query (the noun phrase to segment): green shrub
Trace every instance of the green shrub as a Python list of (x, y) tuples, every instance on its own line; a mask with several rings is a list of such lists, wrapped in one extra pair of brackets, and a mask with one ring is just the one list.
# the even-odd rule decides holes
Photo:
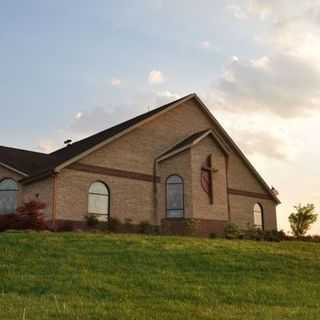
[(248, 228), (245, 230), (243, 230), (243, 239), (250, 240), (254, 240), (259, 241), (264, 240), (264, 231), (253, 226), (248, 225)]
[(215, 233), (210, 233), (209, 236), (210, 239), (216, 239), (217, 238), (217, 234)]
[(264, 241), (279, 242), (283, 240), (286, 240), (287, 238), (286, 234), (281, 230), (282, 231), (272, 230), (266, 230), (266, 231), (252, 227), (248, 227), (248, 229), (243, 231), (243, 239), (250, 240), (260, 241)]
[(281, 233), (276, 230), (272, 230), (268, 231), (264, 231), (264, 240), (267, 241), (276, 242), (280, 242), (282, 240), (281, 237)]
[(308, 231), (311, 227), (311, 225), (317, 221), (317, 217), (318, 217), (317, 213), (315, 213), (315, 206), (312, 204), (308, 204), (304, 206), (303, 207), (300, 203), (299, 205), (294, 207), (295, 208), (295, 212), (291, 213), (289, 217), (290, 226), (292, 230), (293, 235), (298, 238), (305, 236)]
[(241, 236), (241, 232), (239, 228), (236, 224), (232, 223), (227, 223), (224, 228), (224, 235), (226, 239), (239, 239)]
[(185, 235), (188, 235), (193, 236), (197, 234), (198, 228), (198, 221), (194, 219), (184, 219), (184, 223)]
[(72, 232), (76, 229), (75, 228), (72, 222), (70, 221), (62, 221), (60, 222), (55, 226), (54, 231), (57, 232)]
[(153, 233), (152, 232), (152, 225), (147, 221), (141, 221), (138, 226), (138, 233), (147, 234)]
[(320, 242), (320, 235), (316, 235), (314, 236), (313, 237), (313, 242)]
[(130, 218), (125, 218), (123, 226), (125, 232), (131, 233), (134, 232), (134, 226), (132, 222), (132, 219)]
[(92, 214), (89, 214), (85, 216), (85, 218), (87, 226), (92, 227), (98, 226), (99, 222), (96, 215)]
[(122, 225), (119, 219), (115, 218), (112, 218), (110, 217), (107, 223), (108, 227), (108, 230), (112, 232), (119, 232), (121, 228), (121, 224)]

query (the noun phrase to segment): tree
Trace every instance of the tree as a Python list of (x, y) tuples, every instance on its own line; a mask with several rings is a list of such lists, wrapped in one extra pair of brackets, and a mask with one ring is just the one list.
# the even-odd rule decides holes
[(294, 207), (296, 211), (289, 216), (289, 220), (293, 235), (296, 237), (300, 237), (305, 235), (310, 228), (312, 224), (316, 222), (318, 216), (315, 212), (315, 206), (312, 204), (307, 204), (306, 206), (302, 206), (300, 203), (299, 205)]
[(44, 216), (43, 210), (47, 207), (46, 203), (42, 202), (38, 200), (32, 200), (28, 202), (25, 202), (22, 206), (17, 209), (17, 216), (16, 229), (20, 229), (44, 230), (47, 229), (47, 225)]

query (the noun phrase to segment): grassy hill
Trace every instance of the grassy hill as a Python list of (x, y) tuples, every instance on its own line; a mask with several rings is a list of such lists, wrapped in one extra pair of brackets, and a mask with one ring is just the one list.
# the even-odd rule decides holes
[(76, 234), (17, 233), (2, 233), (0, 237), (0, 318), (5, 320), (14, 319), (32, 320), (41, 319), (140, 319), (184, 319), (299, 319), (320, 319), (320, 245), (312, 243), (286, 242), (278, 243), (261, 243), (245, 241), (211, 240), (171, 237), (152, 237), (133, 235)]

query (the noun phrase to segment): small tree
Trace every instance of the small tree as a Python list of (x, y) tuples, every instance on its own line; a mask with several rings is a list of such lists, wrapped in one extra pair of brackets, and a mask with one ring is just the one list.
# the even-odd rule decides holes
[(317, 214), (315, 212), (315, 206), (312, 204), (307, 204), (306, 206), (302, 206), (300, 203), (299, 205), (294, 207), (296, 211), (289, 216), (289, 220), (293, 235), (296, 237), (300, 237), (305, 235), (310, 228), (312, 224), (316, 222), (317, 218)]
[(24, 229), (43, 230), (47, 229), (47, 225), (45, 221), (43, 210), (47, 207), (46, 203), (42, 202), (38, 200), (32, 200), (28, 202), (25, 202), (22, 206), (17, 209), (17, 217), (16, 228), (19, 229)]

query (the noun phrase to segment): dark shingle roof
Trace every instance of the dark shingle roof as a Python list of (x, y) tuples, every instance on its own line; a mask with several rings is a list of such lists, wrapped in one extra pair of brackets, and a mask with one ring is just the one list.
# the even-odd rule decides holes
[(192, 143), (203, 135), (207, 132), (211, 130), (209, 129), (205, 130), (203, 130), (195, 133), (189, 136), (182, 141), (178, 143), (161, 155), (160, 157), (162, 157), (175, 151), (192, 144)]
[(24, 173), (28, 175), (39, 170), (48, 164), (50, 157), (49, 155), (42, 153), (35, 152), (2, 146), (0, 146), (0, 162), (6, 165)]

